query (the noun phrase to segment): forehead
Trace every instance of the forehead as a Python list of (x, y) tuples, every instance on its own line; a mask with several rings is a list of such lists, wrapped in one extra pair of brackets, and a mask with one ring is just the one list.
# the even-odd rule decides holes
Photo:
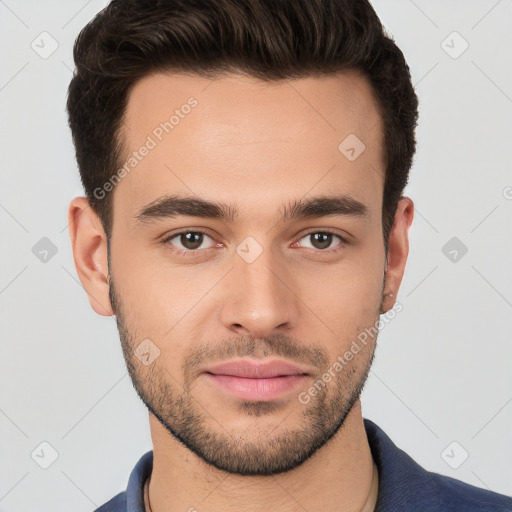
[(379, 106), (369, 81), (357, 72), (347, 72), (325, 77), (315, 77), (273, 82), (265, 82), (241, 75), (225, 74), (211, 80), (196, 75), (180, 73), (157, 73), (144, 77), (133, 88), (128, 99), (122, 135), (126, 150), (125, 159), (126, 177), (117, 184), (115, 203), (132, 212), (166, 193), (187, 193), (228, 202), (241, 199), (265, 200), (268, 206), (302, 197), (310, 191), (324, 193), (335, 191), (352, 195), (363, 203), (374, 203), (379, 208), (384, 180), (384, 159), (381, 121)]

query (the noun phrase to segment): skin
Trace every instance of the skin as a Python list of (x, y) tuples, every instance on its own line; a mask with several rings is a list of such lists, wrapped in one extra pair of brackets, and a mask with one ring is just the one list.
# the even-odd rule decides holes
[[(374, 355), (376, 336), (370, 338), (362, 350), (304, 405), (297, 397), (309, 389), (365, 329), (374, 325), (395, 303), (408, 255), (408, 231), (413, 218), (414, 203), (404, 196), (398, 205), (385, 259), (381, 214), (384, 177), (383, 128), (377, 101), (367, 80), (354, 71), (326, 77), (298, 79), (270, 84), (232, 73), (213, 80), (185, 74), (151, 74), (137, 83), (130, 95), (124, 121), (124, 138), (127, 155), (141, 146), (156, 127), (192, 96), (199, 102), (114, 189), (114, 219), (108, 264), (106, 236), (100, 221), (84, 197), (74, 198), (69, 207), (70, 232), (76, 269), (93, 308), (99, 315), (116, 315), (123, 351), (135, 388), (147, 407), (155, 457), (148, 493), (152, 511), (214, 511), (245, 510), (304, 511), (371, 511), (376, 507), (378, 480), (365, 431), (359, 397)], [(254, 360), (281, 358), (309, 369), (306, 381), (272, 402), (246, 402), (212, 386), (200, 370), (238, 356)], [(137, 212), (164, 194), (186, 194), (239, 207), (239, 217), (233, 221), (183, 215), (144, 222), (136, 220)], [(368, 216), (330, 215), (306, 220), (276, 221), (281, 208), (291, 201), (330, 194), (345, 194), (366, 205)], [(365, 151), (352, 162), (337, 147), (352, 132), (365, 144)], [(145, 338), (161, 351), (152, 364), (144, 365), (133, 353)], [(263, 251), (249, 264), (235, 250), (250, 235)], [(168, 238), (182, 228), (207, 230), (197, 249), (181, 237)], [(333, 232), (331, 244), (316, 244), (312, 233)]]

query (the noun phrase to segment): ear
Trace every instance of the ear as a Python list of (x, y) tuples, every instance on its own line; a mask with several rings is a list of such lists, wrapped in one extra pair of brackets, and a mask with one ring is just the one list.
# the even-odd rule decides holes
[(100, 219), (91, 207), (86, 197), (76, 197), (70, 202), (68, 213), (69, 232), (71, 240), (74, 262), (80, 280), (88, 296), (90, 304), (96, 313), (103, 316), (112, 316), (114, 313), (110, 303), (109, 292), (109, 287), (107, 279), (108, 273), (107, 244), (106, 236)]
[(389, 237), (385, 284), (381, 313), (385, 313), (394, 306), (398, 292), (403, 276), (409, 251), (409, 246), (408, 231), (414, 216), (414, 205), (411, 199), (407, 197), (402, 197), (398, 203), (397, 210), (395, 214), (394, 221)]

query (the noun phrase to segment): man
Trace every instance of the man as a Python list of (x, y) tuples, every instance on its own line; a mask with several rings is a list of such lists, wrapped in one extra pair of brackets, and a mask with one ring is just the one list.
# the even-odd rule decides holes
[(364, 0), (218, 0), (214, 2), (125, 0), (112, 2), (83, 29), (74, 45), (76, 72), (70, 84), (67, 108), (85, 195), (72, 200), (69, 210), (70, 232), (76, 268), (94, 310), (101, 315), (115, 315), (126, 363), (137, 393), (148, 408), (153, 448), (134, 467), (127, 487), (98, 511), (303, 511), (512, 511), (512, 499), (423, 469), (395, 445), (376, 424), (362, 417), (360, 398), (374, 356), (380, 315), (388, 315), (400, 304), (396, 301), (408, 254), (408, 231), (413, 218), (413, 201), (402, 195), (414, 155), (418, 102), (403, 55), (386, 33), (370, 4)]

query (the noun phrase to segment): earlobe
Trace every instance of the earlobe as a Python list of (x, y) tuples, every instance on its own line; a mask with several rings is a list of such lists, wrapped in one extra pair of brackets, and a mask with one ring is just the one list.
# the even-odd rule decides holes
[(382, 301), (381, 314), (386, 313), (394, 306), (400, 285), (402, 280), (409, 251), (409, 243), (408, 232), (414, 216), (414, 205), (412, 200), (407, 197), (402, 197), (398, 204), (389, 238), (384, 296)]
[(100, 220), (85, 197), (76, 197), (69, 204), (68, 215), (69, 231), (75, 265), (79, 278), (88, 296), (90, 304), (95, 312), (103, 316), (112, 316), (114, 313), (110, 303), (109, 294), (109, 285), (107, 281), (108, 272), (107, 245), (106, 235)]

